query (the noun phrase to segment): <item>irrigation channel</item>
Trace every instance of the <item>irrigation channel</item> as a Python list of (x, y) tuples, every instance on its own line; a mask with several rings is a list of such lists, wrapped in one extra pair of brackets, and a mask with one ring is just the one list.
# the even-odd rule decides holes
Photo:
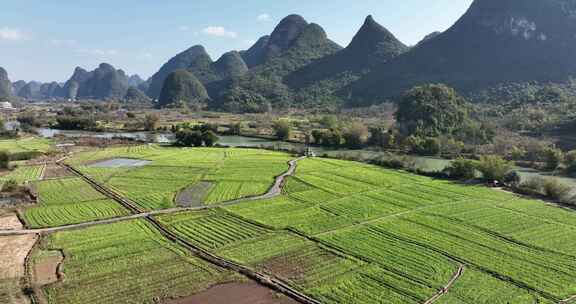
[[(171, 241), (187, 249), (198, 257), (212, 264), (241, 274), (264, 286), (280, 292), (301, 303), (308, 304), (321, 304), (318, 300), (312, 298), (292, 287), (288, 282), (274, 275), (260, 272), (213, 254), (199, 247), (177, 235), (153, 217), (157, 215), (169, 214), (190, 211), (196, 211), (213, 209), (225, 206), (229, 206), (256, 200), (268, 199), (281, 195), (282, 187), (287, 177), (294, 175), (298, 161), (305, 159), (307, 157), (299, 157), (288, 162), (289, 166), (288, 170), (276, 178), (274, 183), (265, 194), (235, 200), (209, 206), (181, 208), (174, 208), (147, 212), (138, 207), (135, 203), (105, 187), (71, 166), (62, 163), (62, 159), (56, 163), (88, 182), (96, 190), (119, 203), (132, 212), (132, 215), (104, 220), (93, 221), (77, 224), (49, 228), (13, 230), (0, 230), (0, 236), (35, 234), (43, 234), (107, 224), (138, 219), (144, 219), (157, 229), (162, 235)], [(461, 263), (448, 283), (427, 300), (423, 304), (433, 304), (444, 295), (448, 293), (450, 289), (463, 274), (466, 266)], [(292, 231), (310, 240), (328, 247), (333, 247), (313, 237), (303, 235), (297, 231)], [(566, 304), (575, 299), (576, 295), (559, 303)], [(338, 248), (330, 248), (334, 250), (342, 251)]]

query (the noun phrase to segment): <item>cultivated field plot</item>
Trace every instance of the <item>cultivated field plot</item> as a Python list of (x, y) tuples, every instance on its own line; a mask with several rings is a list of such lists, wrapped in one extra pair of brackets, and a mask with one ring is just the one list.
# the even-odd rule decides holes
[(62, 268), (65, 280), (45, 286), (43, 292), (49, 303), (65, 304), (70, 303), (157, 303), (159, 299), (187, 296), (206, 289), (210, 286), (239, 279), (235, 275), (212, 266), (190, 255), (183, 249), (166, 240), (153, 228), (144, 221), (135, 221), (99, 226), (77, 231), (61, 232), (51, 235), (44, 246), (44, 250), (63, 250), (65, 257)]
[[(80, 153), (67, 162), (92, 178), (135, 202), (144, 210), (154, 210), (175, 207), (175, 197), (181, 191), (197, 183), (209, 183), (213, 185), (208, 193), (204, 196), (204, 204), (213, 204), (258, 195), (265, 193), (274, 182), (274, 178), (287, 170), (290, 156), (282, 153), (251, 149), (183, 149), (151, 145), (125, 148), (116, 148)], [(106, 168), (90, 166), (102, 160), (109, 160), (118, 158), (137, 159), (151, 161), (146, 165), (141, 167), (125, 168)]]
[(309, 291), (326, 288), (330, 285), (328, 278), (341, 275), (363, 271), (367, 264), (355, 258), (342, 254), (296, 234), (286, 231), (277, 231), (247, 221), (221, 210), (214, 210), (203, 212), (188, 212), (175, 215), (160, 216), (159, 220), (175, 232), (194, 244), (225, 258), (250, 267), (262, 272), (274, 274), (302, 290)]
[(94, 220), (111, 218), (130, 214), (129, 211), (116, 202), (106, 198), (105, 196), (95, 190), (88, 184), (80, 178), (63, 178), (36, 182), (35, 186), (39, 194), (39, 205), (25, 210), (24, 214), (24, 218), (28, 226), (32, 228), (50, 227), (81, 223)]
[(13, 170), (4, 175), (0, 175), (0, 184), (3, 184), (8, 181), (13, 180), (20, 184), (27, 182), (39, 180), (41, 177), (45, 167), (44, 165), (31, 165), (29, 166), (19, 166)]
[(456, 281), (449, 294), (439, 299), (437, 303), (557, 303), (576, 294), (576, 216), (573, 212), (546, 205), (542, 202), (522, 199), (510, 194), (476, 186), (465, 186), (351, 162), (320, 159), (308, 159), (299, 163), (296, 176), (289, 179), (281, 196), (273, 199), (226, 207), (227, 211), (273, 229), (292, 229), (342, 254), (362, 261), (363, 266), (341, 274), (327, 275), (321, 286), (303, 285), (306, 291), (320, 300), (330, 303), (423, 303), (448, 283), (461, 263), (466, 267), (463, 275)]
[(44, 153), (49, 151), (53, 149), (53, 144), (51, 140), (42, 138), (32, 137), (25, 137), (27, 138), (3, 140), (0, 140), (0, 151), (7, 151), (11, 153), (32, 152), (39, 152)]
[[(574, 212), (479, 186), (467, 186), (353, 162), (323, 159), (306, 159), (299, 162), (295, 175), (288, 178), (280, 195), (271, 199), (243, 202), (209, 210), (172, 213), (154, 216), (168, 229), (199, 248), (262, 273), (278, 277), (300, 291), (324, 303), (362, 303), (421, 304), (437, 297), (435, 304), (492, 304), (559, 303), (576, 295), (576, 216)], [(164, 239), (144, 221), (130, 221), (70, 232), (60, 232), (50, 237), (46, 250), (65, 249), (64, 280), (43, 289), (50, 303), (70, 303), (151, 302), (154, 297), (161, 299), (188, 295), (234, 278), (187, 255), (184, 250)], [(79, 154), (69, 163), (109, 188), (139, 204), (144, 210), (174, 207), (174, 196), (181, 190), (202, 183), (204, 203), (211, 204), (257, 195), (266, 191), (275, 178), (288, 168), (289, 154), (247, 149), (179, 149), (154, 146), (109, 149)], [(107, 201), (79, 178), (39, 181), (42, 206), (62, 208), (69, 205), (61, 202), (83, 202)], [(78, 207), (71, 205), (73, 209), (58, 209), (53, 213), (26, 213), (24, 218), (38, 225), (58, 225), (58, 221), (70, 222), (78, 219)], [(115, 158), (129, 158), (152, 161), (145, 166), (136, 168), (97, 168), (89, 166), (95, 162)]]

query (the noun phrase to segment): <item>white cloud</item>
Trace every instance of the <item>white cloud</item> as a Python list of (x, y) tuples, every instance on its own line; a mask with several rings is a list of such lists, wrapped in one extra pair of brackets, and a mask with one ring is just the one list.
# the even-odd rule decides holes
[(190, 27), (188, 26), (180, 26), (178, 29), (181, 31), (185, 32), (190, 30)]
[(271, 16), (268, 14), (264, 13), (262, 14), (261, 14), (257, 16), (257, 20), (261, 22), (268, 22), (272, 20)]
[(224, 27), (220, 26), (210, 26), (202, 30), (202, 33), (206, 35), (220, 37), (233, 38), (237, 38), (237, 35), (238, 36), (236, 32), (226, 30)]
[(75, 40), (60, 40), (56, 39), (50, 41), (50, 44), (57, 47), (74, 47), (78, 45), (78, 42)]
[(116, 50), (110, 49), (79, 49), (78, 52), (85, 55), (89, 55), (99, 57), (112, 57), (117, 55), (120, 53)]
[(153, 54), (149, 52), (142, 52), (140, 55), (142, 58), (147, 59), (153, 58)]
[(21, 41), (27, 39), (27, 35), (23, 33), (20, 29), (14, 28), (2, 27), (4, 28), (0, 28), (0, 40), (13, 41)]
[(256, 42), (255, 40), (245, 40), (243, 41), (246, 45), (250, 46), (254, 45)]

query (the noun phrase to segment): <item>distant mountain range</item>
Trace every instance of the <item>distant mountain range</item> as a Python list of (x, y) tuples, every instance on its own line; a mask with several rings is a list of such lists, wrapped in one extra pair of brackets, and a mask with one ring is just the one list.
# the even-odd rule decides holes
[[(115, 69), (114, 67), (106, 63), (102, 63), (93, 71), (88, 71), (78, 66), (69, 80), (62, 84), (56, 82), (46, 83), (42, 83), (35, 81), (26, 82), (21, 80), (10, 84), (10, 97), (19, 97), (28, 100), (55, 100), (59, 99), (70, 100), (85, 99), (108, 100), (122, 100), (126, 98), (130, 88), (133, 88), (129, 97), (133, 99), (136, 96), (146, 96), (140, 91), (137, 95), (134, 91), (146, 83), (137, 75), (127, 76), (124, 71)], [(8, 79), (6, 71), (0, 68), (0, 79)]]
[(246, 51), (230, 51), (214, 62), (201, 45), (194, 46), (170, 59), (147, 82), (136, 76), (129, 77), (122, 71), (104, 63), (92, 72), (78, 68), (64, 85), (15, 82), (12, 90), (6, 90), (7, 78), (5, 71), (0, 70), (0, 97), (12, 94), (30, 99), (56, 96), (71, 99), (125, 99), (129, 86), (131, 98), (145, 92), (152, 99), (159, 99), (167, 85), (174, 94), (178, 87), (187, 92), (170, 96), (193, 96), (194, 100), (205, 99), (212, 108), (229, 109), (255, 109), (266, 104), (336, 104), (352, 106), (364, 106), (393, 99), (415, 85), (427, 83), (445, 83), (468, 95), (503, 84), (531, 82), (562, 82), (576, 75), (576, 4), (575, 0), (475, 0), (467, 12), (448, 31), (431, 33), (415, 46), (408, 47), (396, 38), (392, 33), (369, 16), (348, 46), (343, 48), (329, 39), (321, 26), (308, 22), (301, 16), (291, 15), (283, 19), (269, 35), (262, 37)]

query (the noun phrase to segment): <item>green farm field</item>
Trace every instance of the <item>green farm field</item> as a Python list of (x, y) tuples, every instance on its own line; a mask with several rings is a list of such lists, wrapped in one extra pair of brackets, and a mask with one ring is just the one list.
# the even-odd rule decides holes
[[(134, 203), (142, 210), (155, 212), (150, 217), (165, 229), (199, 250), (281, 280), (296, 290), (321, 303), (391, 303), (491, 304), (560, 303), (576, 295), (576, 218), (574, 211), (481, 186), (464, 185), (348, 161), (317, 158), (300, 160), (294, 175), (287, 178), (279, 195), (268, 199), (235, 201), (264, 194), (278, 177), (288, 169), (287, 161), (296, 157), (283, 153), (260, 150), (211, 148), (183, 149), (151, 145), (108, 149), (76, 154), (66, 162), (98, 183)], [(198, 259), (185, 248), (164, 238), (148, 221), (141, 219), (53, 233), (42, 242), (42, 250), (62, 250), (65, 254), (62, 270), (65, 280), (41, 288), (49, 303), (146, 303), (193, 294), (219, 283), (247, 278)], [(51, 227), (129, 215), (129, 210), (93, 188), (82, 179), (71, 177), (37, 182), (41, 204), (24, 212), (25, 219), (30, 227)], [(174, 202), (174, 197), (182, 190), (198, 183), (211, 183), (202, 208), (181, 209)], [(151, 161), (143, 167), (102, 168), (93, 166), (101, 161), (122, 158)], [(154, 275), (137, 276), (144, 268)]]
[(46, 286), (43, 290), (43, 295), (49, 303), (155, 303), (154, 298), (170, 298), (189, 295), (203, 290), (215, 284), (242, 279), (232, 273), (219, 269), (204, 262), (188, 253), (182, 248), (169, 242), (150, 226), (141, 220), (89, 228), (84, 230), (58, 233), (47, 238), (42, 246), (44, 251), (63, 250), (65, 258), (62, 270), (67, 278), (63, 281)]
[(32, 152), (39, 152), (44, 153), (49, 151), (53, 149), (53, 142), (49, 139), (34, 137), (26, 137), (18, 139), (12, 139), (0, 140), (0, 151), (7, 151), (11, 153)]

